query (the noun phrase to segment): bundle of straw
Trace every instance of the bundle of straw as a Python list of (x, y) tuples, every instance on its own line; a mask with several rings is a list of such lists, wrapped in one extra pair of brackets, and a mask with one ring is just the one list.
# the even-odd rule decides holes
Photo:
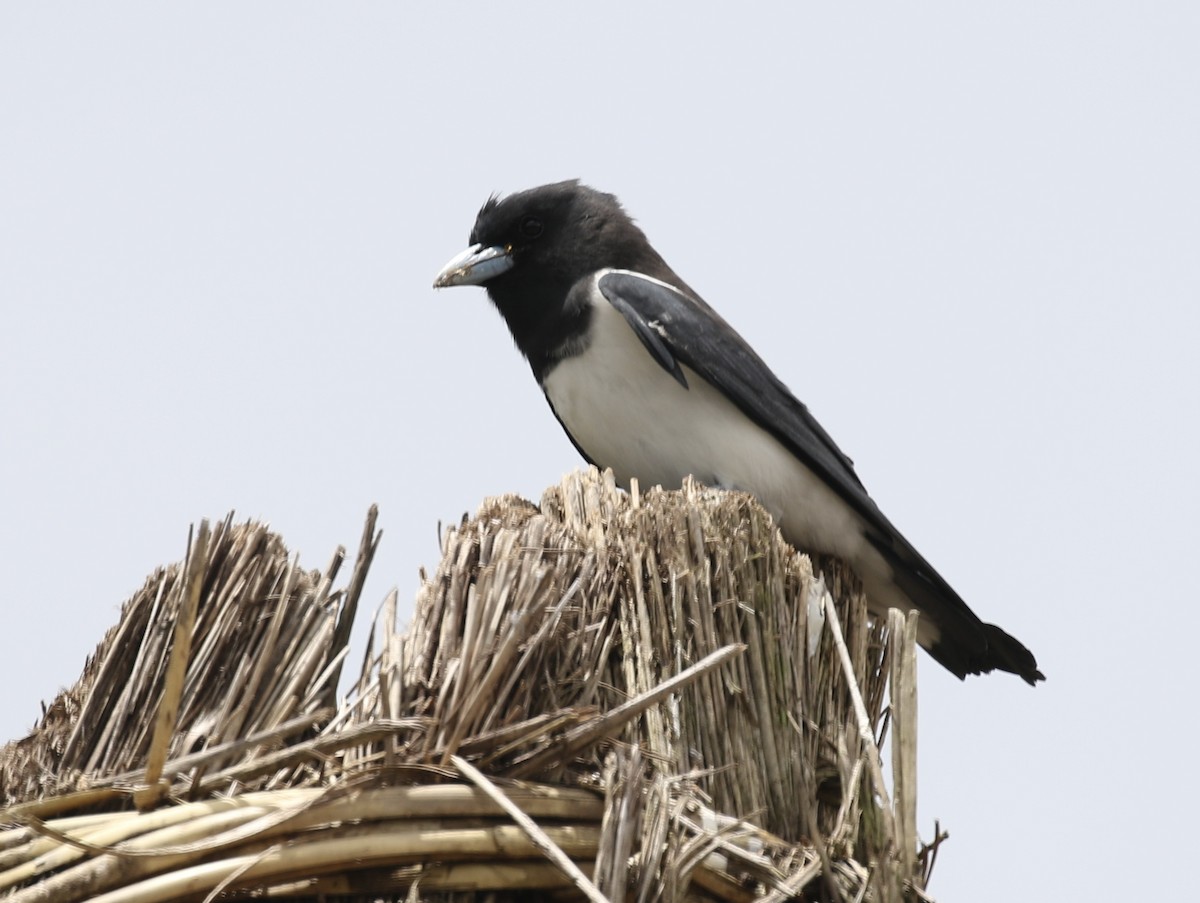
[[(394, 590), (381, 606), (358, 681), (336, 711), (332, 696), (362, 584), (378, 539), (371, 511), (348, 588), (332, 590), (343, 553), (322, 573), (304, 573), (262, 525), (201, 527), (183, 566), (160, 570), (130, 602), (75, 686), (57, 699), (33, 735), (0, 751), (0, 824), (0, 891), (15, 900), (398, 899), (496, 892), (511, 898), (679, 900), (897, 899), (921, 895), (933, 856), (918, 856), (915, 829), (913, 623), (895, 615), (890, 626), (870, 620), (855, 580), (835, 561), (812, 561), (783, 542), (766, 514), (751, 498), (687, 483), (681, 491), (622, 492), (595, 470), (569, 475), (536, 506), (511, 496), (494, 499), (443, 537), (442, 563), (422, 583), (412, 624), (398, 631)], [(893, 731), (893, 802), (884, 781), (879, 746), (888, 723)]]

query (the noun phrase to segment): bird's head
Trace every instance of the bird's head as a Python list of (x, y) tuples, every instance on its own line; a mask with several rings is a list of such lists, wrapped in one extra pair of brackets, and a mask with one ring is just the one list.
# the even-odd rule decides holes
[(501, 314), (518, 346), (538, 374), (569, 340), (584, 331), (589, 315), (588, 296), (592, 278), (603, 269), (633, 270), (685, 288), (614, 197), (572, 180), (542, 186), (502, 197), (493, 196), (481, 207), (469, 238), (469, 247), (447, 263), (435, 278), (434, 288), (464, 285), (483, 286)]
[(446, 264), (435, 279), (434, 288), (464, 285), (483, 285), (506, 318), (516, 308), (538, 308), (544, 315), (563, 302), (572, 287), (580, 280), (603, 268), (647, 270), (665, 266), (615, 196), (591, 188), (574, 179), (538, 187), (503, 197), (493, 196), (481, 208), (469, 238), (469, 247)]

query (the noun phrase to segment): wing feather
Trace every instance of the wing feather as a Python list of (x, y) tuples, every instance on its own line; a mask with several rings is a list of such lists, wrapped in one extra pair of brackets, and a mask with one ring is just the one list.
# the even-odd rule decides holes
[(758, 425), (770, 433), (863, 514), (880, 515), (854, 471), (853, 463), (805, 407), (782, 383), (744, 340), (707, 305), (658, 280), (627, 271), (613, 270), (599, 277), (599, 291), (623, 316), (662, 367), (680, 380), (682, 362), (725, 394)]

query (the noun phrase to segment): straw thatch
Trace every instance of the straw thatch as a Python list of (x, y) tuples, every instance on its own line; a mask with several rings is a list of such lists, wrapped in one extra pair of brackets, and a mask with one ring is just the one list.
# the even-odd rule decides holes
[[(894, 613), (889, 625), (869, 619), (855, 580), (835, 561), (812, 562), (786, 545), (753, 499), (688, 484), (679, 492), (621, 493), (606, 474), (570, 474), (536, 506), (512, 496), (489, 500), (475, 517), (443, 535), (441, 564), (422, 584), (412, 625), (398, 633), (394, 591), (381, 607), (358, 681), (339, 708), (333, 699), (359, 594), (378, 539), (372, 510), (348, 587), (334, 591), (342, 550), (323, 573), (303, 571), (262, 524), (201, 526), (183, 565), (159, 570), (130, 601), (75, 685), (52, 703), (34, 734), (0, 751), (0, 895), (19, 901), (271, 899), (415, 899), (464, 892), (560, 898), (662, 900), (898, 899), (921, 894), (933, 856), (918, 855), (915, 825), (914, 623)], [(886, 787), (878, 746), (889, 724), (893, 733), (893, 787)]]

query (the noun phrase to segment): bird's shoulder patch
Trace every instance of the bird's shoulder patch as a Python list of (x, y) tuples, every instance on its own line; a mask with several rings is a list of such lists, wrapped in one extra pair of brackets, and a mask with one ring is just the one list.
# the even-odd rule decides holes
[(648, 352), (680, 385), (687, 389), (688, 383), (682, 367), (669, 346), (670, 337), (661, 318), (650, 315), (644, 302), (647, 292), (673, 292), (670, 287), (649, 278), (623, 271), (614, 271), (602, 275), (596, 282), (601, 294), (624, 318)]

